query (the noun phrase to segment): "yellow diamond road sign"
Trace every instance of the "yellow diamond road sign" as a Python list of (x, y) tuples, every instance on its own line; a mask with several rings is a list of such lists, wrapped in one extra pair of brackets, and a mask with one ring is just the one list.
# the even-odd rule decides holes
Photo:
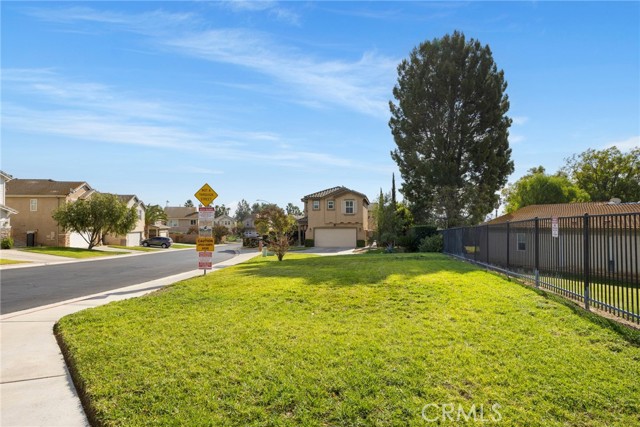
[(208, 206), (218, 195), (206, 182), (195, 194), (195, 196), (204, 206)]

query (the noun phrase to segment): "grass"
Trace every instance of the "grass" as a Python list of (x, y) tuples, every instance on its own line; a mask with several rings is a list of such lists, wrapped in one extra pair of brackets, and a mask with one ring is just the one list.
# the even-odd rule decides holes
[[(452, 405), (480, 418), (480, 407), (488, 420), (496, 403), (503, 426), (636, 426), (640, 409), (640, 349), (610, 328), (575, 313), (575, 309), (531, 289), (437, 254), (354, 255), (339, 257), (316, 257), (289, 253), (283, 262), (261, 257), (216, 273), (182, 282), (145, 297), (115, 303), (66, 316), (55, 327), (93, 425), (114, 426), (159, 425), (270, 426), (429, 426), (420, 413), (428, 403), (426, 417), (435, 418), (441, 405)], [(446, 421), (444, 425), (461, 425), (455, 421)]]
[(109, 245), (109, 247), (117, 249), (121, 249), (134, 251), (149, 252), (154, 252), (158, 250), (150, 247), (136, 246), (131, 246), (113, 245)]
[(24, 251), (49, 255), (81, 259), (126, 254), (129, 252), (104, 251), (75, 248), (61, 247), (34, 247), (32, 248), (21, 249)]
[(25, 261), (15, 260), (0, 258), (0, 265), (7, 265), (16, 264), (29, 263), (29, 261)]
[(189, 248), (194, 249), (196, 248), (196, 245), (188, 244), (174, 244), (176, 243), (172, 244), (170, 248), (177, 249), (185, 249)]

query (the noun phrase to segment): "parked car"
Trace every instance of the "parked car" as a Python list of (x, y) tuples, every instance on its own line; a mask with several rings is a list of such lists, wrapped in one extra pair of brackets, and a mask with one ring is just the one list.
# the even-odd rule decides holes
[(167, 237), (151, 237), (151, 238), (143, 240), (140, 244), (145, 247), (154, 246), (160, 246), (164, 248), (168, 248), (172, 245), (173, 241), (171, 238)]

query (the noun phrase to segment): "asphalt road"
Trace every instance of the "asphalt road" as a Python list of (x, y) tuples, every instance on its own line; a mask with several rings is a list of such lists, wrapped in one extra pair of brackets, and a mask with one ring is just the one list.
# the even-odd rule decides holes
[[(195, 250), (165, 250), (138, 256), (81, 262), (68, 263), (46, 266), (3, 270), (0, 274), (0, 313), (5, 314), (58, 302), (141, 283), (197, 269), (197, 255)], [(216, 249), (212, 263), (216, 264), (233, 257), (239, 245), (230, 245)]]

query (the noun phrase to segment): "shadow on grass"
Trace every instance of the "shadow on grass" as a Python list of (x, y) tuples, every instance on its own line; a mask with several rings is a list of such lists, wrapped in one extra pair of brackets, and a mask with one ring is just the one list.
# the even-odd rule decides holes
[(419, 254), (371, 254), (322, 257), (288, 254), (282, 262), (274, 261), (274, 257), (264, 258), (256, 258), (235, 267), (234, 273), (244, 277), (302, 279), (309, 285), (351, 286), (358, 285), (374, 285), (383, 283), (391, 275), (397, 275), (399, 271), (407, 278), (445, 272), (453, 274), (462, 274), (481, 271), (478, 267), (469, 264), (456, 262), (441, 254)]
[[(419, 253), (417, 254), (370, 254), (321, 257), (288, 254), (283, 262), (274, 261), (274, 257), (264, 258), (256, 258), (235, 267), (235, 274), (246, 277), (264, 278), (303, 279), (306, 285), (339, 286), (345, 287), (362, 285), (375, 286), (383, 284), (392, 275), (402, 274), (403, 278), (409, 281), (415, 277), (443, 273), (450, 274), (454, 281), (456, 275), (485, 272), (503, 277), (505, 276), (491, 270), (487, 270), (469, 263), (460, 261), (441, 254)], [(574, 302), (563, 297), (510, 278), (506, 278), (545, 298), (568, 307), (576, 314), (599, 326), (610, 329), (634, 346), (640, 346), (640, 330), (613, 320), (585, 310)]]

